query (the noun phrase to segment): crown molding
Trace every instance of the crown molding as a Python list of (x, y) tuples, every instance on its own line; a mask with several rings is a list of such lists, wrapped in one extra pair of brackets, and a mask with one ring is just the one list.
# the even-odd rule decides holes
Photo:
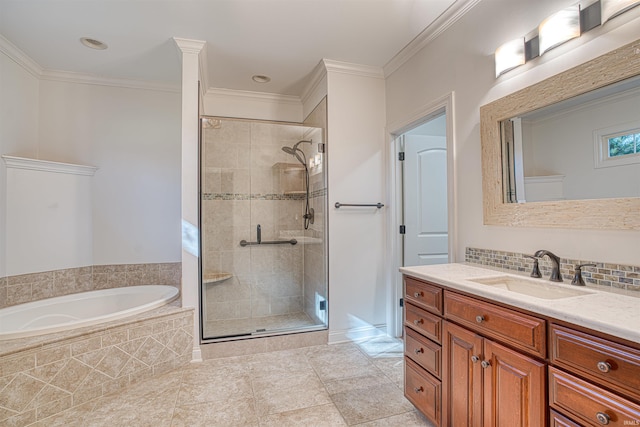
[(148, 90), (180, 93), (180, 85), (157, 82), (151, 82), (131, 79), (117, 78), (109, 78), (87, 74), (64, 71), (48, 70), (43, 70), (40, 76), (40, 80), (53, 81), (103, 86)]
[(302, 92), (301, 97), (303, 104), (306, 103), (310, 96), (312, 96), (317, 90), (327, 73), (324, 61), (321, 60), (313, 69), (307, 83)]
[(40, 78), (43, 71), (42, 67), (25, 53), (3, 36), (0, 34), (0, 52), (4, 53), (7, 57), (23, 68), (35, 77)]
[(254, 101), (275, 103), (300, 105), (301, 101), (301, 97), (289, 95), (284, 95), (262, 92), (247, 91), (218, 88), (209, 88), (206, 92), (206, 96), (222, 96), (240, 98), (250, 99)]
[(327, 59), (321, 59), (327, 72), (332, 72), (356, 75), (363, 77), (367, 77), (384, 79), (384, 72), (382, 68), (378, 67), (344, 62)]
[(456, 0), (453, 4), (442, 13), (439, 17), (393, 57), (383, 68), (385, 76), (389, 76), (436, 38), (461, 18), (481, 0)]
[(200, 54), (206, 44), (206, 41), (173, 37), (173, 39), (177, 46), (179, 50), (183, 53), (196, 54)]
[(98, 168), (93, 166), (81, 165), (42, 160), (5, 155), (0, 156), (3, 158), (8, 168), (20, 169), (49, 172), (71, 174), (76, 175), (93, 176)]
[(0, 34), (0, 51), (32, 75), (40, 80), (57, 81), (70, 83), (95, 85), (148, 90), (171, 92), (180, 92), (180, 87), (177, 85), (158, 82), (150, 82), (132, 79), (114, 78), (108, 78), (89, 74), (45, 69), (32, 59), (24, 52)]

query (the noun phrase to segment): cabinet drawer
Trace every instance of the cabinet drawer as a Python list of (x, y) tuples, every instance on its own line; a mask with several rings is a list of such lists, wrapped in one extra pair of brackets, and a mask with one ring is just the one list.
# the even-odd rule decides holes
[(552, 407), (564, 413), (581, 424), (596, 426), (606, 425), (613, 426), (622, 426), (637, 425), (640, 420), (640, 406), (634, 403), (553, 367), (549, 367), (549, 400)]
[(438, 314), (442, 314), (442, 288), (405, 276), (404, 280), (405, 284), (405, 300), (426, 310)]
[(640, 350), (557, 325), (552, 325), (551, 336), (550, 356), (552, 363), (562, 366), (596, 380), (614, 389), (640, 397)]
[(546, 353), (545, 326), (544, 320), (512, 310), (447, 291), (444, 296), (444, 309), (446, 318), (460, 323), (482, 334), (510, 344), (529, 353), (544, 357)]
[(427, 373), (423, 370), (409, 358), (405, 357), (405, 397), (424, 415), (437, 427), (441, 426), (441, 382)]
[(442, 324), (442, 319), (418, 307), (408, 303), (405, 303), (405, 325), (410, 327), (429, 338), (441, 344)]
[(406, 329), (405, 344), (405, 355), (417, 363), (422, 367), (437, 377), (441, 379), (441, 346), (425, 338), (412, 330)]
[(581, 427), (580, 425), (565, 417), (553, 410), (550, 410), (549, 425), (551, 427)]

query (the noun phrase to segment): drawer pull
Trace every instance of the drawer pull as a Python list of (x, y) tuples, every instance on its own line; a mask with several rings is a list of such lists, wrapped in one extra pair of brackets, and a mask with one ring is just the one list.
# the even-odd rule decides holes
[(608, 425), (610, 421), (610, 416), (605, 413), (601, 412), (597, 412), (596, 414), (596, 418), (599, 423), (603, 425)]
[(491, 364), (490, 361), (483, 360), (481, 363), (482, 368), (486, 368), (490, 367)]
[(476, 315), (476, 319), (475, 317), (477, 323), (480, 323), (484, 322), (485, 318), (483, 315), (478, 315), (477, 317)]
[(417, 393), (421, 393), (420, 392), (424, 391), (423, 387), (421, 386), (419, 387), (417, 387), (413, 390)]
[(477, 363), (479, 361), (479, 357), (475, 355), (473, 355), (472, 357), (471, 355), (471, 360), (473, 363)]
[(424, 353), (424, 352), (423, 348), (417, 348), (414, 350), (415, 354), (419, 354)]
[(605, 361), (601, 361), (597, 363), (597, 366), (598, 370), (604, 373), (608, 373), (611, 369), (611, 365), (607, 362)]
[(418, 298), (423, 296), (423, 293), (421, 292), (415, 292), (414, 295), (415, 298)]
[(412, 322), (417, 326), (424, 323), (424, 320), (422, 319), (417, 319)]

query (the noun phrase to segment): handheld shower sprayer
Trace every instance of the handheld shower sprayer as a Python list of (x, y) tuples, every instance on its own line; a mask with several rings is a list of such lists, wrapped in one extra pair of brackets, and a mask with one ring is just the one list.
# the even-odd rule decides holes
[(308, 229), (310, 223), (313, 224), (314, 220), (314, 210), (309, 205), (309, 171), (307, 165), (306, 157), (303, 151), (298, 146), (303, 143), (307, 143), (312, 144), (312, 140), (300, 140), (291, 147), (287, 146), (282, 147), (282, 150), (286, 153), (293, 156), (304, 166), (305, 174), (305, 183), (306, 195), (305, 212), (303, 216), (304, 220), (304, 230)]

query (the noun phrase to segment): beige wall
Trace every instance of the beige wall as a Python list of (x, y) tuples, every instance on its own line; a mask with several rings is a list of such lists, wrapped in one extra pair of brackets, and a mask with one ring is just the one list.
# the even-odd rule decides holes
[(488, 226), (483, 225), (479, 115), (480, 106), (640, 38), (640, 8), (635, 8), (598, 29), (597, 28), (496, 80), (492, 53), (501, 44), (529, 32), (548, 15), (574, 3), (570, 0), (541, 1), (513, 0), (493, 0), (479, 3), (462, 18), (386, 79), (387, 123), (401, 122), (428, 103), (450, 92), (455, 92), (454, 122), (455, 154), (457, 169), (457, 260), (463, 260), (465, 247), (473, 247), (531, 253), (540, 248), (548, 249), (563, 257), (638, 265), (637, 249), (640, 233), (628, 231), (600, 231), (557, 229), (537, 229)]

